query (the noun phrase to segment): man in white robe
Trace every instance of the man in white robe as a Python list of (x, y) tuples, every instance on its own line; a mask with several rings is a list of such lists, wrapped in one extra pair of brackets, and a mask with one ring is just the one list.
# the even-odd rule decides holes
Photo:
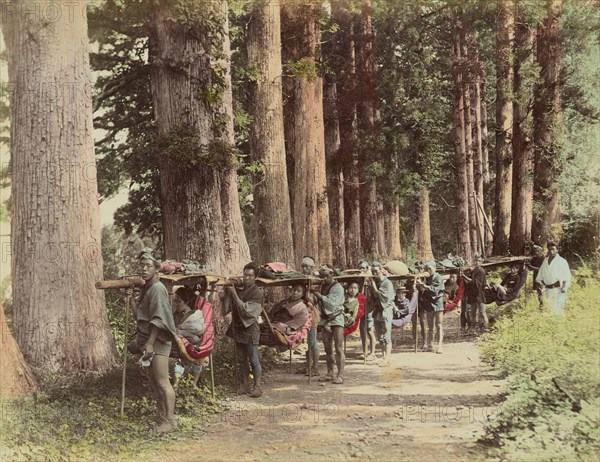
[(563, 315), (566, 301), (566, 293), (571, 284), (571, 275), (568, 263), (565, 259), (558, 254), (558, 248), (556, 243), (552, 242), (548, 242), (547, 246), (548, 250), (547, 256), (544, 260), (540, 268), (535, 281), (543, 291), (545, 301), (550, 305), (555, 315)]

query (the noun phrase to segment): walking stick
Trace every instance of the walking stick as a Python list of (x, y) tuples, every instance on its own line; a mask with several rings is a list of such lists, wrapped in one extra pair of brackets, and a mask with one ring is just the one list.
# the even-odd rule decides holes
[(363, 278), (362, 292), (365, 296), (365, 299), (363, 313), (363, 325), (362, 329), (364, 333), (363, 354), (364, 358), (363, 363), (365, 366), (367, 363), (367, 346), (369, 339), (368, 325), (367, 314), (367, 302), (368, 300), (367, 295), (366, 278)]
[[(414, 351), (416, 355), (418, 348), (419, 330), (420, 326), (419, 309), (419, 295), (417, 292), (416, 308), (415, 313), (416, 311), (416, 316), (415, 323), (416, 321), (415, 332), (415, 349)], [(413, 281), (413, 291), (416, 291), (416, 278), (417, 280), (416, 276)]]
[(127, 304), (125, 316), (124, 340), (123, 351), (123, 358), (122, 381), (121, 400), (120, 413), (120, 417), (124, 418), (125, 391), (126, 389), (126, 372), (127, 360), (128, 338), (129, 314), (130, 309), (131, 305), (131, 295), (129, 292), (127, 295)]
[[(312, 353), (310, 345), (310, 339), (307, 338), (307, 364), (308, 380), (308, 384), (311, 385), (312, 383)], [(318, 308), (315, 305), (316, 302), (314, 297), (311, 293), (312, 287), (312, 282), (309, 278), (307, 288), (307, 300), (310, 293), (313, 312)], [(314, 329), (316, 334), (317, 326), (315, 326), (315, 319), (311, 315), (311, 329), (310, 329), (307, 337), (310, 336), (310, 330)], [(317, 341), (317, 339), (314, 340)]]
[(226, 294), (227, 299), (227, 303), (230, 304), (231, 314), (232, 314), (231, 321), (232, 335), (233, 339), (234, 361), (234, 380), (236, 392), (236, 395), (239, 395), (239, 391), (238, 374), (239, 374), (238, 367), (237, 352), (237, 348), (235, 338), (236, 338), (235, 331), (235, 325), (233, 313), (233, 307), (231, 304), (230, 295)]
[[(213, 357), (212, 352), (209, 356), (209, 365), (211, 372), (211, 393), (213, 400), (215, 397), (215, 389), (214, 372), (214, 368)], [(237, 391), (237, 387), (236, 385), (236, 389)]]

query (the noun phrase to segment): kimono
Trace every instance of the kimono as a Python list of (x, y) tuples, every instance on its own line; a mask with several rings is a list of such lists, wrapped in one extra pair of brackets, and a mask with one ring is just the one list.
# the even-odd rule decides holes
[(150, 335), (152, 324), (160, 330), (154, 344), (154, 349), (155, 353), (160, 355), (169, 356), (171, 349), (171, 343), (176, 333), (176, 329), (168, 293), (167, 288), (159, 281), (144, 285), (140, 294), (140, 300), (137, 312), (137, 339), (139, 351), (143, 351)]

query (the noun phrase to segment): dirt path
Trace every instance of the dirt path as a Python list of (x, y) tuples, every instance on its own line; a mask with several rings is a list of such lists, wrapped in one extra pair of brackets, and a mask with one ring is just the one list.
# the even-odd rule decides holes
[[(387, 368), (364, 364), (358, 358), (360, 342), (351, 338), (347, 347), (347, 361), (345, 382), (342, 386), (314, 381), (309, 388), (306, 377), (289, 373), (286, 365), (278, 365), (266, 375), (265, 394), (259, 399), (240, 397), (231, 401), (231, 410), (217, 417), (194, 445), (181, 447), (177, 452), (156, 454), (156, 460), (175, 460), (184, 461), (207, 460), (273, 461), (280, 460), (314, 461), (323, 460), (407, 460), (416, 461), (484, 460), (484, 451), (474, 442), (482, 433), (484, 421), (498, 409), (501, 382), (489, 376), (482, 370), (477, 349), (472, 339), (460, 339), (451, 324), (444, 354), (410, 351), (408, 332), (396, 332), (402, 338), (392, 357), (392, 365)], [(300, 364), (300, 356), (294, 356), (295, 368)], [(325, 371), (325, 364), (321, 361), (320, 370)]]

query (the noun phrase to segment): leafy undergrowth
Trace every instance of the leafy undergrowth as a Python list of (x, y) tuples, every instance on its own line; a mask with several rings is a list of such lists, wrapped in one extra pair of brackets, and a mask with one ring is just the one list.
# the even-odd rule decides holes
[[(0, 461), (88, 461), (143, 458), (145, 453), (178, 445), (197, 437), (207, 423), (228, 407), (225, 395), (235, 389), (233, 350), (233, 342), (227, 336), (217, 336), (213, 353), (216, 387), (214, 399), (210, 389), (210, 370), (205, 370), (201, 377), (201, 387), (196, 387), (187, 373), (179, 383), (176, 404), (176, 416), (178, 430), (167, 435), (158, 435), (154, 430), (155, 426), (150, 422), (156, 415), (156, 407), (146, 374), (133, 360), (128, 361), (124, 418), (120, 418), (122, 369), (117, 368), (103, 375), (86, 375), (66, 377), (53, 374), (39, 375), (41, 392), (30, 398), (11, 399), (0, 397)], [(275, 355), (271, 348), (261, 348), (260, 354), (263, 367), (268, 370)]]
[(497, 415), (488, 423), (484, 440), (493, 447), (492, 451), (499, 459), (515, 461), (539, 461), (597, 460), (600, 449), (600, 319), (599, 306), (600, 284), (585, 267), (574, 280), (572, 290), (568, 292), (566, 315), (562, 317), (552, 316), (548, 309), (540, 309), (535, 293), (528, 292), (518, 300), (504, 307), (497, 307), (491, 312), (495, 320), (493, 330), (479, 339), (484, 361), (507, 377), (506, 398)]
[(116, 369), (102, 376), (90, 376), (72, 377), (67, 381), (63, 378), (48, 375), (41, 378), (43, 392), (26, 399), (0, 399), (2, 413), (0, 421), (0, 460), (47, 461), (112, 460), (119, 458), (143, 457), (145, 452), (174, 445), (198, 435), (208, 420), (223, 409), (221, 389), (217, 389), (217, 397), (213, 399), (209, 388), (196, 388), (190, 378), (184, 376), (179, 386), (176, 407), (178, 431), (163, 436), (156, 434), (150, 420), (157, 414), (145, 373), (136, 364), (128, 366), (127, 389), (124, 418), (120, 419), (120, 402), (121, 370)]

